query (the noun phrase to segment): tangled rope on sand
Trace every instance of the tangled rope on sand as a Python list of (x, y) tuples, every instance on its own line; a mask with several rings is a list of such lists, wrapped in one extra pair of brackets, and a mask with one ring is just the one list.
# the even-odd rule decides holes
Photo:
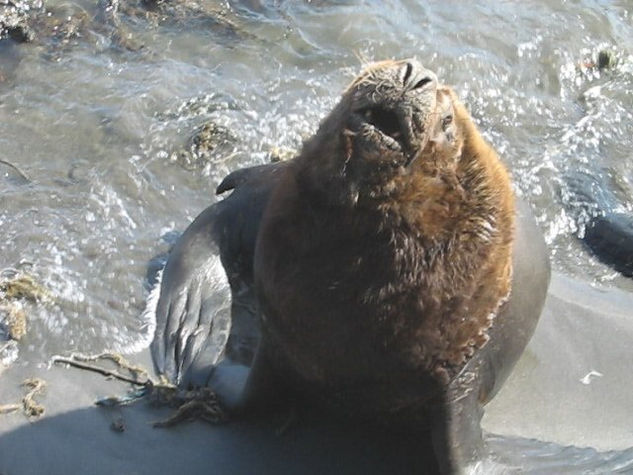
[[(55, 356), (51, 359), (53, 363), (69, 365), (77, 368), (94, 372), (141, 387), (139, 390), (132, 391), (124, 396), (110, 396), (97, 400), (95, 404), (102, 407), (116, 407), (133, 403), (141, 399), (145, 399), (155, 406), (162, 407), (167, 406), (175, 409), (174, 413), (166, 420), (154, 422), (154, 427), (170, 427), (186, 421), (201, 420), (214, 424), (225, 422), (228, 418), (227, 414), (220, 404), (216, 394), (210, 388), (204, 387), (188, 390), (182, 389), (164, 380), (154, 381), (144, 368), (133, 365), (118, 353), (105, 352), (94, 355), (87, 355), (79, 353), (73, 353), (69, 357)], [(118, 368), (113, 370), (91, 363), (102, 360), (109, 360)], [(120, 370), (128, 371), (129, 375), (123, 374)]]
[(22, 386), (28, 387), (28, 391), (22, 399), (21, 403), (16, 403), (0, 405), (0, 414), (8, 414), (22, 409), (24, 413), (27, 417), (39, 417), (44, 413), (45, 409), (42, 405), (36, 402), (34, 398), (37, 394), (43, 392), (46, 387), (46, 383), (44, 380), (37, 378), (30, 378), (23, 381)]

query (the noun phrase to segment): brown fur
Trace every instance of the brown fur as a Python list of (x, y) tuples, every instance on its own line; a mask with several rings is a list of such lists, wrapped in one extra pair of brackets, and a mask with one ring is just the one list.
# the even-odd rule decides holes
[(433, 362), (442, 372), (447, 368), (453, 368), (448, 375), (453, 375), (473, 353), (487, 342), (487, 330), (493, 322), (494, 313), (510, 291), (512, 241), (514, 221), (514, 198), (508, 174), (493, 149), (481, 137), (469, 115), (452, 90), (443, 87), (438, 93), (449, 99), (455, 123), (455, 143), (448, 143), (441, 132), (438, 140), (431, 140), (417, 163), (418, 172), (402, 182), (403, 193), (387, 206), (406, 219), (425, 241), (439, 245), (445, 251), (438, 254), (428, 271), (432, 277), (421, 293), (428, 293), (426, 300), (436, 300), (436, 312), (428, 312), (414, 333), (420, 342), (413, 355), (425, 361), (425, 354), (433, 354)]
[(481, 137), (467, 111), (450, 88), (440, 86), (410, 93), (414, 100), (402, 99), (402, 108), (413, 108), (414, 159), (410, 164), (406, 154), (360, 135), (361, 128), (352, 131), (354, 113), (374, 85), (380, 100), (396, 101), (404, 68), (401, 62), (384, 62), (371, 67), (352, 83), (333, 112), (324, 120), (316, 136), (310, 140), (275, 189), (263, 219), (256, 248), (255, 273), (257, 291), (264, 317), (263, 328), (273, 363), (292, 375), (311, 392), (332, 394), (332, 403), (363, 414), (392, 413), (402, 408), (423, 405), (456, 376), (476, 351), (485, 345), (497, 310), (510, 291), (514, 199), (508, 174), (493, 149)]

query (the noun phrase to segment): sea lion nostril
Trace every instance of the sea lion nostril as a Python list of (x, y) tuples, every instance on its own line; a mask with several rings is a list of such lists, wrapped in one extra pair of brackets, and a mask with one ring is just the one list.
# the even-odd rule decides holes
[(420, 89), (431, 83), (436, 83), (437, 79), (433, 72), (425, 68), (416, 60), (407, 60), (401, 67), (400, 74), (402, 78), (402, 84), (405, 90), (408, 91)]
[(414, 85), (412, 89), (419, 89), (423, 87), (427, 84), (433, 81), (433, 78), (432, 78), (428, 76), (421, 79)]
[(403, 85), (406, 86), (408, 81), (411, 76), (413, 69), (413, 65), (409, 62), (407, 62), (405, 66), (405, 70), (403, 80)]

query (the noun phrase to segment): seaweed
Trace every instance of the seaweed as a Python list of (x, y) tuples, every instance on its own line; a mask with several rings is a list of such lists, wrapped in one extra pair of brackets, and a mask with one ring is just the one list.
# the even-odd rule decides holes
[[(93, 355), (87, 355), (79, 353), (73, 353), (69, 357), (55, 356), (51, 359), (53, 363), (67, 365), (84, 370), (95, 372), (110, 378), (116, 379), (141, 387), (133, 390), (122, 396), (108, 396), (95, 401), (96, 406), (112, 408), (131, 404), (143, 399), (156, 407), (168, 407), (176, 409), (166, 420), (154, 422), (153, 426), (158, 428), (171, 427), (185, 421), (201, 420), (214, 424), (224, 423), (228, 418), (227, 413), (222, 407), (216, 394), (208, 387), (185, 390), (162, 379), (156, 381), (152, 379), (144, 368), (133, 365), (118, 353), (104, 352)], [(109, 369), (92, 362), (108, 360), (115, 364), (116, 369)], [(118, 431), (124, 427), (123, 421), (116, 421), (112, 429)], [(125, 371), (129, 374), (123, 374), (121, 370)]]
[(42, 285), (37, 282), (31, 275), (12, 271), (13, 275), (9, 278), (0, 281), (0, 300), (12, 300), (23, 299), (32, 302), (44, 302), (53, 300), (51, 292)]
[(44, 391), (46, 387), (46, 382), (39, 378), (30, 378), (23, 381), (22, 386), (25, 386), (28, 390), (22, 399), (20, 403), (13, 403), (0, 405), (0, 414), (8, 414), (22, 409), (23, 413), (28, 417), (39, 417), (44, 414), (45, 410), (44, 406), (35, 401), (35, 396)]

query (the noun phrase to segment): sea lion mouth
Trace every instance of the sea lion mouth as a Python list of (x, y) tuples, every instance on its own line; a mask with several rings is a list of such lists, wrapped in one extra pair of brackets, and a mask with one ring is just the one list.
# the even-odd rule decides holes
[[(367, 152), (371, 151), (384, 154), (384, 158), (390, 159), (394, 166), (408, 166), (413, 160), (425, 142), (425, 120), (422, 116), (415, 117), (409, 107), (400, 107), (388, 108), (383, 105), (363, 107), (355, 112), (350, 121), (350, 128), (355, 134), (355, 143), (357, 150)], [(402, 160), (394, 160), (394, 154), (400, 155)]]
[(375, 131), (384, 135), (384, 139), (389, 142), (394, 141), (402, 149), (407, 148), (404, 140), (404, 131), (408, 124), (401, 124), (400, 119), (396, 113), (381, 106), (376, 107), (369, 107), (357, 112), (363, 119), (366, 125), (372, 127)]

